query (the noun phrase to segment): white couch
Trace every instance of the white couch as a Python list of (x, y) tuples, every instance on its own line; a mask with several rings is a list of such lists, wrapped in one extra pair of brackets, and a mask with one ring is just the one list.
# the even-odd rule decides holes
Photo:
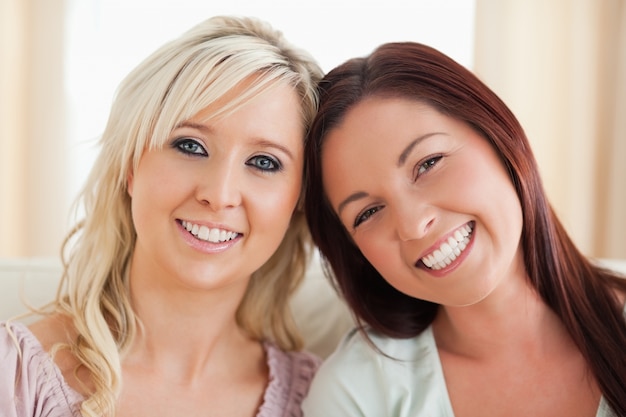
[[(346, 307), (336, 294), (324, 276), (318, 262), (314, 261), (309, 269), (304, 282), (293, 298), (292, 307), (296, 321), (302, 330), (305, 341), (305, 347), (324, 358), (332, 351), (343, 334), (353, 326), (353, 321)], [(25, 303), (35, 306), (40, 306), (51, 300), (55, 295), (61, 270), (60, 263), (54, 259), (39, 258), (35, 259), (0, 259), (0, 321), (27, 311)], [(624, 260), (607, 260), (601, 261), (609, 267), (626, 273), (626, 259)]]
[[(340, 301), (335, 292), (324, 276), (319, 263), (315, 260), (310, 266), (303, 284), (298, 290), (292, 301), (292, 308), (297, 323), (302, 330), (305, 341), (305, 348), (323, 357), (328, 355), (345, 332), (353, 326), (353, 321), (344, 303)], [(27, 305), (39, 307), (52, 300), (56, 294), (61, 272), (61, 263), (55, 258), (0, 259), (0, 321), (28, 311)], [(29, 318), (21, 320), (27, 322)]]

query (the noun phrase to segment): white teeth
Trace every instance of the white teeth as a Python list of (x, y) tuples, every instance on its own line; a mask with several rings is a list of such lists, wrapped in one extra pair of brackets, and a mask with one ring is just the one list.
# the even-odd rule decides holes
[(440, 249), (444, 256), (446, 257), (451, 254), (452, 254), (453, 251), (451, 246), (447, 243), (443, 243)]
[(424, 265), (429, 268), (435, 270), (441, 269), (452, 263), (462, 252), (466, 248), (473, 229), (469, 224), (467, 224), (455, 231), (453, 235), (436, 250), (421, 259)]
[(186, 221), (181, 221), (182, 226), (193, 235), (197, 237), (198, 239), (214, 243), (219, 243), (231, 240), (235, 238), (239, 233), (216, 228), (208, 228), (207, 226), (194, 224)]
[(204, 240), (209, 240), (209, 236), (210, 232), (209, 228), (205, 226), (201, 226), (198, 231), (196, 235), (199, 239)]

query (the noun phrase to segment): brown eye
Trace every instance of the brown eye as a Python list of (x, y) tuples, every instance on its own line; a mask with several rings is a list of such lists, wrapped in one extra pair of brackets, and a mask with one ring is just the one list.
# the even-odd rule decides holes
[(369, 219), (374, 214), (382, 209), (382, 206), (375, 206), (377, 207), (372, 207), (367, 209), (359, 214), (355, 220), (353, 227), (355, 228), (365, 221)]
[(429, 157), (429, 158), (421, 162), (416, 166), (417, 170), (415, 178), (419, 177), (421, 175), (429, 170), (434, 166), (442, 159), (442, 155), (440, 155), (433, 157)]

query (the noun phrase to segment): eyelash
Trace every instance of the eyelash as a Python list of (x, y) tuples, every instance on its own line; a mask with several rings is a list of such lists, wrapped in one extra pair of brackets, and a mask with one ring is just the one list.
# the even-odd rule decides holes
[(430, 156), (426, 159), (420, 162), (415, 166), (414, 171), (414, 178), (415, 180), (420, 176), (432, 169), (443, 157), (442, 155), (437, 155), (433, 156)]
[[(283, 169), (282, 165), (278, 159), (265, 155), (258, 155), (249, 159), (246, 163), (246, 165), (250, 166), (263, 172), (267, 172), (271, 173), (279, 171)], [(270, 168), (260, 166), (258, 162), (263, 162), (267, 163), (268, 161), (271, 166)]]
[[(273, 173), (282, 170), (282, 165), (278, 159), (265, 155), (257, 155), (246, 161), (246, 165), (263, 172), (268, 172)], [(208, 153), (202, 145), (195, 139), (184, 137), (186, 138), (181, 138), (173, 142), (172, 147), (184, 154), (191, 156), (208, 156)]]
[[(176, 140), (172, 143), (172, 147), (182, 153), (186, 155), (195, 156), (208, 156), (207, 152), (204, 148), (198, 141), (191, 138), (181, 138)], [(193, 146), (193, 149), (189, 149), (189, 146)]]
[(382, 206), (374, 206), (376, 207), (371, 207), (358, 214), (354, 222), (353, 227), (353, 228), (357, 228), (360, 224), (368, 220), (374, 214), (382, 209)]

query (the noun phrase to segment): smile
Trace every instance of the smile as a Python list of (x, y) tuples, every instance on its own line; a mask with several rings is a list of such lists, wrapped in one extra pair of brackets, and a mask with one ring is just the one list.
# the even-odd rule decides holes
[(440, 247), (421, 259), (422, 263), (427, 267), (433, 270), (439, 270), (451, 264), (466, 248), (473, 230), (474, 224), (475, 223), (471, 222), (456, 230)]
[(235, 238), (239, 235), (239, 233), (217, 228), (210, 228), (204, 225), (197, 225), (187, 221), (181, 220), (181, 223), (184, 228), (197, 238), (201, 240), (210, 242), (215, 243), (220, 243), (224, 242), (229, 241)]

